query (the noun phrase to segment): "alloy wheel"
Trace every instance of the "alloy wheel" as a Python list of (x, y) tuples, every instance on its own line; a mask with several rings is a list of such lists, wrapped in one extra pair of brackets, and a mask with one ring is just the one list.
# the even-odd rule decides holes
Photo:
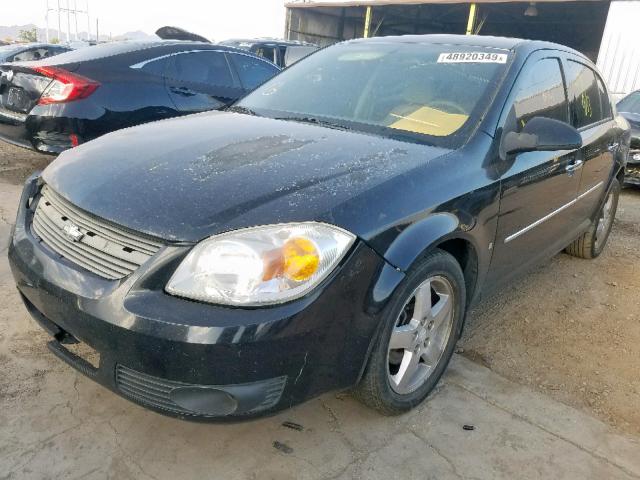
[(602, 242), (606, 240), (607, 235), (614, 217), (613, 213), (614, 197), (613, 192), (610, 192), (600, 214), (596, 228), (595, 239), (595, 248), (599, 249)]
[(419, 285), (407, 301), (398, 318), (390, 336), (387, 358), (389, 383), (393, 391), (399, 394), (408, 394), (420, 388), (427, 380), (436, 368), (444, 353), (453, 329), (454, 308), (455, 302), (453, 286), (445, 277), (437, 275), (429, 278)]

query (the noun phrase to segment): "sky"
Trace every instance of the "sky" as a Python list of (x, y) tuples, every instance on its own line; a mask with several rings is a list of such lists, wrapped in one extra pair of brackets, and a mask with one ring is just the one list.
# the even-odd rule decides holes
[[(91, 31), (95, 36), (95, 17), (99, 17), (100, 35), (107, 34), (119, 35), (129, 31), (141, 30), (150, 34), (160, 27), (166, 25), (177, 26), (217, 41), (235, 37), (283, 37), (285, 18), (284, 0), (156, 0), (60, 0), (61, 7), (65, 7), (68, 1), (72, 8), (75, 1), (78, 9), (84, 9), (87, 1), (91, 20)], [(40, 27), (45, 27), (46, 0), (22, 0), (18, 2), (11, 2), (12, 8), (3, 8), (0, 17), (0, 24), (7, 26), (33, 23)], [(86, 17), (78, 17), (79, 31), (87, 31)], [(50, 12), (50, 27), (57, 28), (57, 14)], [(66, 31), (66, 16), (62, 15), (62, 30)], [(49, 7), (57, 7), (58, 0), (49, 0)]]

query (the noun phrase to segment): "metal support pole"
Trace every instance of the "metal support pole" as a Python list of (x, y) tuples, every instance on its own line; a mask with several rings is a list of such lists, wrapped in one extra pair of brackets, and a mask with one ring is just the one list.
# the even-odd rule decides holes
[(468, 21), (466, 31), (466, 35), (472, 35), (476, 19), (476, 6), (475, 2), (470, 4)]
[(364, 31), (363, 35), (364, 39), (369, 37), (370, 27), (371, 25), (372, 7), (367, 5), (365, 15)]
[(291, 8), (287, 8), (286, 13), (285, 37), (286, 40), (291, 40), (291, 17), (292, 15)]

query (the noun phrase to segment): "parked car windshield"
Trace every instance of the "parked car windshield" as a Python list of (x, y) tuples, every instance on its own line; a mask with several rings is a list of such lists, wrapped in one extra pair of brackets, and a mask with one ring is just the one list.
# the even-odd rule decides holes
[(464, 142), (491, 100), (509, 60), (509, 52), (489, 48), (426, 44), (364, 42), (340, 44), (317, 52), (286, 70), (240, 101), (238, 106), (260, 115), (328, 125), (396, 137), (409, 138), (427, 143), (455, 148)]

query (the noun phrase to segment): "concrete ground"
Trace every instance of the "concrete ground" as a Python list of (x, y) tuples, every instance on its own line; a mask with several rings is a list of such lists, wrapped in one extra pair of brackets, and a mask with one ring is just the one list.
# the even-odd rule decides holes
[[(0, 479), (100, 478), (133, 479), (195, 478), (230, 479), (390, 479), (514, 479), (640, 479), (640, 437), (622, 434), (594, 417), (509, 380), (457, 354), (444, 378), (429, 400), (415, 410), (400, 417), (385, 418), (355, 402), (348, 394), (328, 394), (271, 418), (232, 425), (195, 424), (164, 417), (136, 406), (95, 384), (54, 357), (46, 348), (47, 336), (30, 319), (15, 290), (6, 259), (6, 244), (13, 219), (20, 186), (0, 182)], [(473, 425), (475, 430), (464, 430), (463, 425)]]

